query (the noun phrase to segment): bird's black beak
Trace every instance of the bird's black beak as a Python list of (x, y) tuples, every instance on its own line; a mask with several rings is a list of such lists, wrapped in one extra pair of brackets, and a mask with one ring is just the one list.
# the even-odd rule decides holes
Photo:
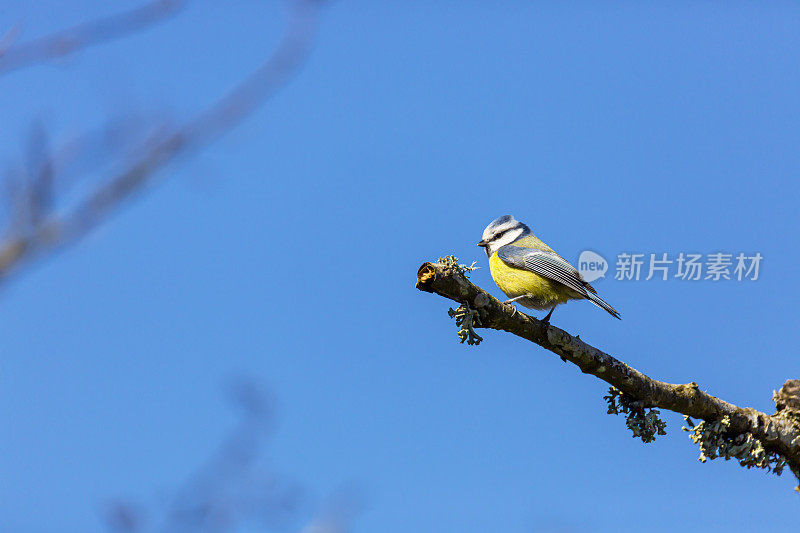
[(488, 246), (489, 243), (487, 241), (483, 240), (482, 240), (476, 244), (480, 247), (484, 247)]

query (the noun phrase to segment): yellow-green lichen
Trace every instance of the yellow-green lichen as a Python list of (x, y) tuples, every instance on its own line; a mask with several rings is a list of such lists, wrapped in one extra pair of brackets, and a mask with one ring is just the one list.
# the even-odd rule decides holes
[(473, 330), (474, 326), (480, 326), (480, 318), (478, 312), (465, 304), (461, 304), (456, 310), (450, 308), (448, 311), (449, 316), (456, 319), (456, 325), (460, 327), (458, 334), (461, 343), (467, 342), (470, 345), (478, 345), (483, 339)]
[(655, 440), (656, 435), (665, 435), (666, 423), (659, 418), (660, 411), (652, 408), (645, 408), (642, 402), (630, 395), (619, 390), (614, 387), (609, 387), (609, 394), (603, 397), (608, 403), (607, 414), (626, 414), (626, 425), (632, 432), (634, 438), (640, 438), (645, 444)]
[(448, 255), (438, 259), (437, 263), (441, 264), (444, 271), (449, 274), (455, 272), (466, 276), (467, 273), (479, 268), (481, 267), (475, 266), (476, 261), (473, 261), (471, 265), (459, 264), (457, 256)]
[(683, 416), (689, 426), (681, 429), (690, 433), (689, 437), (700, 446), (700, 453), (699, 460), (704, 463), (709, 459), (724, 458), (725, 460), (736, 459), (741, 466), (748, 468), (762, 468), (780, 475), (786, 465), (786, 459), (781, 455), (765, 449), (762, 442), (749, 433), (730, 434), (730, 417), (726, 415), (720, 419), (709, 422), (704, 420), (696, 424), (687, 416)]

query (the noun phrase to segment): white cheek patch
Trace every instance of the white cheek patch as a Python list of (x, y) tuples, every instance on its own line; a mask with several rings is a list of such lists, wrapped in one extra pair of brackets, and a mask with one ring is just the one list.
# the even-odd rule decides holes
[(509, 230), (498, 242), (500, 246), (504, 246), (511, 243), (520, 237), (524, 230), (520, 228), (519, 229)]
[(510, 244), (514, 241), (521, 236), (524, 230), (521, 228), (508, 231), (499, 239), (491, 243), (489, 246), (491, 253), (493, 253), (503, 246)]

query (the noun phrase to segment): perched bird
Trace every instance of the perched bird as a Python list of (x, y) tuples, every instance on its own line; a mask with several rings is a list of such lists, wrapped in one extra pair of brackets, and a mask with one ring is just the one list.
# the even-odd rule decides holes
[(556, 306), (570, 300), (587, 299), (616, 318), (620, 318), (619, 313), (596, 294), (595, 290), (574, 267), (533, 234), (530, 228), (510, 215), (505, 215), (494, 220), (486, 228), (478, 245), (485, 248), (489, 260), (491, 275), (498, 286), (510, 299), (504, 303), (517, 302), (526, 307), (539, 310), (551, 309), (543, 321), (548, 322)]

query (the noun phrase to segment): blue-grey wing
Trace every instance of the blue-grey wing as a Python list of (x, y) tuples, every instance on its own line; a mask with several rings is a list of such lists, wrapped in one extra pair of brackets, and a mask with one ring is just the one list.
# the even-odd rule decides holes
[(578, 271), (564, 259), (554, 252), (511, 245), (507, 245), (500, 248), (497, 252), (499, 258), (512, 267), (530, 271), (558, 282), (584, 296), (588, 296), (585, 282)]

